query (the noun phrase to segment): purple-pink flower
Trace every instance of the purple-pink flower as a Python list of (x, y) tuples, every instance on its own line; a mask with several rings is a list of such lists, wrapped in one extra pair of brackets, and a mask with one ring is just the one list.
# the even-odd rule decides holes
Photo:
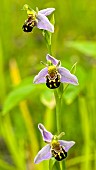
[(29, 19), (25, 20), (25, 22), (22, 28), (23, 28), (23, 31), (27, 32), (31, 32), (34, 26), (35, 28), (35, 26), (40, 29), (46, 30), (53, 33), (54, 31), (54, 27), (51, 23), (46, 16), (50, 15), (55, 9), (56, 8), (48, 8), (38, 11), (39, 10), (35, 11), (32, 9), (26, 4), (25, 4), (23, 8), (25, 10), (27, 10), (28, 18)]
[(61, 62), (50, 55), (48, 54), (47, 53), (46, 58), (48, 64), (46, 64), (46, 67), (41, 70), (34, 78), (33, 82), (36, 84), (42, 83), (46, 83), (47, 87), (51, 89), (52, 89), (56, 88), (60, 86), (60, 83), (66, 83), (76, 85), (78, 85), (78, 80), (76, 76), (72, 74), (71, 74), (69, 70), (63, 67), (61, 67)]
[(44, 146), (37, 154), (34, 160), (34, 163), (37, 164), (44, 160), (47, 160), (53, 157), (58, 161), (60, 161), (66, 158), (67, 157), (67, 153), (68, 151), (75, 143), (76, 142), (72, 141), (59, 140), (60, 137), (63, 137), (61, 136), (65, 134), (63, 132), (58, 136), (52, 134), (51, 132), (47, 131), (45, 127), (40, 123), (39, 122), (38, 127), (41, 133), (43, 140), (44, 141), (48, 144)]

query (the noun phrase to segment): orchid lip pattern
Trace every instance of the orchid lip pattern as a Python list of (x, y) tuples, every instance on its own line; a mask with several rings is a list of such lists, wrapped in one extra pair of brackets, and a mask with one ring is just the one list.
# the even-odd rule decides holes
[(62, 132), (61, 135), (57, 136), (53, 135), (51, 132), (47, 131), (45, 127), (40, 123), (39, 122), (38, 127), (41, 133), (43, 140), (48, 144), (42, 148), (37, 154), (34, 160), (34, 163), (37, 164), (44, 160), (47, 160), (53, 157), (58, 161), (60, 161), (66, 158), (67, 157), (67, 153), (68, 151), (75, 143), (74, 141), (70, 141), (60, 140), (58, 139), (62, 136)]
[(72, 74), (71, 74), (69, 70), (63, 67), (61, 67), (61, 62), (50, 55), (48, 53), (46, 56), (46, 59), (49, 64), (46, 64), (46, 67), (39, 72), (38, 75), (35, 76), (33, 82), (36, 84), (42, 83), (46, 83), (47, 87), (51, 89), (54, 89), (60, 86), (60, 83), (66, 83), (76, 85), (78, 85), (78, 80), (76, 76)]
[(39, 10), (35, 11), (32, 9), (26, 4), (25, 4), (23, 8), (23, 9), (27, 11), (28, 17), (26, 21), (25, 19), (25, 23), (24, 23), (22, 28), (24, 32), (31, 32), (32, 30), (35, 26), (40, 29), (46, 30), (53, 33), (54, 31), (54, 27), (50, 22), (46, 16), (50, 15), (55, 9), (56, 8), (48, 8), (38, 11)]

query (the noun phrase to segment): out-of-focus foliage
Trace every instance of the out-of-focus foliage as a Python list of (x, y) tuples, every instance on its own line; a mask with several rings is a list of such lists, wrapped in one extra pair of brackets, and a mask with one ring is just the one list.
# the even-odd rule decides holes
[[(22, 26), (27, 18), (26, 12), (22, 10), (24, 4), (29, 4), (34, 9), (38, 8), (43, 9), (49, 7), (55, 7), (56, 9), (54, 14), (55, 20), (55, 31), (52, 37), (52, 55), (61, 61), (63, 66), (71, 70), (72, 65), (77, 62), (76, 71), (76, 75), (79, 81), (79, 86), (73, 87), (71, 84), (66, 90), (63, 97), (62, 108), (62, 129), (65, 133), (64, 139), (69, 140), (73, 140), (77, 142), (69, 152), (66, 161), (67, 170), (96, 170), (96, 41), (96, 2), (87, 0), (74, 0), (56, 1), (52, 0), (48, 1), (43, 0), (39, 1), (35, 0), (35, 1), (30, 0), (28, 1), (4, 0), (0, 2), (0, 169), (3, 170), (42, 170), (49, 165), (47, 160), (38, 165), (34, 165), (34, 157), (38, 151), (44, 144), (37, 127), (38, 123), (43, 123), (47, 129), (54, 134), (57, 133), (56, 126), (55, 103), (53, 96), (53, 91), (47, 88), (45, 84), (37, 85), (32, 85), (33, 78), (43, 67), (40, 61), (46, 62), (45, 56), (48, 53), (45, 41), (41, 30), (34, 28), (32, 33), (23, 33)], [(52, 19), (50, 15), (48, 19)], [(50, 164), (51, 168), (54, 165)]]

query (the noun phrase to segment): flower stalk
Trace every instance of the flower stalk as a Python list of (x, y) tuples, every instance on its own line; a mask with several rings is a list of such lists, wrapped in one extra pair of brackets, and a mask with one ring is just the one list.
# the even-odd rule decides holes
[[(66, 170), (65, 161), (61, 161), (67, 157), (67, 154), (68, 150), (76, 143), (73, 141), (58, 140), (64, 135), (64, 132), (60, 133), (61, 131), (61, 120), (62, 114), (61, 116), (62, 108), (62, 96), (69, 84), (78, 85), (78, 80), (76, 76), (71, 72), (67, 69), (61, 66), (61, 61), (58, 60), (53, 57), (52, 56), (52, 51), (51, 47), (52, 43), (52, 33), (54, 33), (54, 23), (55, 25), (54, 14), (52, 17), (51, 23), (47, 17), (49, 15), (56, 9), (54, 8), (48, 8), (41, 10), (40, 11), (37, 7), (35, 12), (33, 9), (31, 9), (26, 3), (23, 8), (23, 9), (27, 11), (28, 16), (24, 23), (22, 28), (24, 32), (30, 32), (32, 31), (34, 27), (36, 27), (43, 30), (42, 33), (45, 39), (46, 44), (48, 49), (48, 54), (46, 56), (47, 63), (45, 64), (42, 62), (45, 66), (34, 78), (33, 83), (37, 84), (41, 83), (45, 83), (48, 88), (54, 90), (54, 94), (56, 103), (56, 118), (57, 130), (58, 136), (52, 134), (51, 132), (47, 131), (45, 127), (40, 123), (39, 122), (38, 127), (41, 133), (43, 140), (48, 144), (42, 148), (37, 154), (34, 160), (34, 163), (37, 164), (44, 160), (52, 159), (50, 163), (49, 161), (49, 169), (51, 170), (55, 165), (55, 169), (62, 170)], [(75, 66), (72, 68), (74, 71)], [(66, 83), (65, 85), (62, 83)], [(60, 163), (57, 162), (59, 161)]]
[[(36, 84), (42, 83), (46, 83), (46, 86), (51, 89), (54, 89), (54, 93), (56, 102), (56, 119), (57, 129), (57, 133), (60, 134), (61, 130), (61, 120), (62, 102), (62, 98), (64, 91), (64, 85), (63, 83), (73, 84), (74, 85), (78, 85), (78, 80), (76, 76), (72, 74), (71, 74), (69, 70), (63, 67), (61, 67), (61, 62), (53, 57), (49, 54), (46, 55), (47, 62), (48, 63), (43, 65), (47, 66), (39, 72), (35, 77), (33, 81)], [(45, 136), (48, 135), (49, 132), (40, 124), (39, 125), (39, 129), (42, 135), (44, 141), (45, 141), (48, 142), (49, 145), (48, 145), (40, 151), (39, 152), (35, 158), (35, 163), (37, 163), (47, 158), (47, 159), (51, 159), (49, 158), (53, 157), (61, 162), (54, 162), (52, 159), (51, 164), (49, 160), (49, 166), (56, 166), (55, 169), (62, 170), (66, 170), (65, 161), (60, 161), (65, 158), (66, 158), (67, 154), (68, 153), (64, 151), (62, 146), (57, 139), (57, 144), (55, 143), (57, 149), (58, 147), (62, 152), (61, 151), (59, 152), (54, 150), (54, 145), (53, 143), (56, 142), (53, 135), (53, 139), (51, 134), (51, 145), (50, 144), (50, 140), (49, 143), (46, 139), (44, 140), (44, 133), (46, 134)], [(43, 31), (43, 35), (45, 38), (48, 49), (49, 52), (52, 53), (51, 50), (51, 33), (48, 34), (48, 31)], [(45, 151), (49, 153), (45, 156)], [(40, 158), (42, 160), (39, 160), (39, 156)], [(49, 150), (49, 148), (50, 149), (50, 153)], [(50, 170), (52, 169), (51, 167)], [(49, 34), (49, 38), (48, 36)], [(60, 154), (60, 158), (59, 156)], [(51, 150), (50, 148), (51, 147)], [(60, 148), (61, 146), (61, 149)], [(42, 157), (44, 158), (41, 158)]]

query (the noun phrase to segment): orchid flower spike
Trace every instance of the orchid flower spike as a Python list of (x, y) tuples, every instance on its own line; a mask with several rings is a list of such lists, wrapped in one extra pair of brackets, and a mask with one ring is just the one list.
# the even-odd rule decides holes
[(76, 85), (78, 85), (78, 80), (76, 76), (72, 74), (71, 74), (69, 70), (63, 67), (61, 67), (61, 62), (50, 55), (48, 54), (47, 53), (46, 58), (48, 64), (44, 65), (47, 66), (41, 70), (34, 78), (33, 83), (37, 84), (42, 83), (46, 83), (46, 86), (51, 89), (54, 89), (60, 86), (60, 83), (66, 83)]
[(66, 158), (67, 157), (67, 153), (68, 151), (75, 143), (76, 142), (72, 141), (59, 140), (60, 137), (63, 137), (61, 136), (65, 134), (63, 132), (58, 136), (52, 134), (51, 132), (47, 131), (45, 127), (40, 123), (39, 122), (38, 127), (41, 133), (43, 140), (48, 144), (42, 148), (37, 154), (34, 160), (34, 163), (37, 164), (44, 160), (47, 160), (53, 157), (58, 161), (60, 161)]
[(25, 19), (25, 23), (24, 23), (22, 28), (24, 32), (31, 32), (32, 30), (35, 26), (40, 29), (46, 30), (53, 33), (54, 31), (54, 27), (50, 22), (46, 16), (50, 15), (55, 9), (56, 8), (47, 8), (39, 11), (36, 7), (36, 11), (35, 11), (32, 9), (26, 4), (25, 4), (23, 8), (23, 9), (27, 11), (28, 17), (26, 21)]

